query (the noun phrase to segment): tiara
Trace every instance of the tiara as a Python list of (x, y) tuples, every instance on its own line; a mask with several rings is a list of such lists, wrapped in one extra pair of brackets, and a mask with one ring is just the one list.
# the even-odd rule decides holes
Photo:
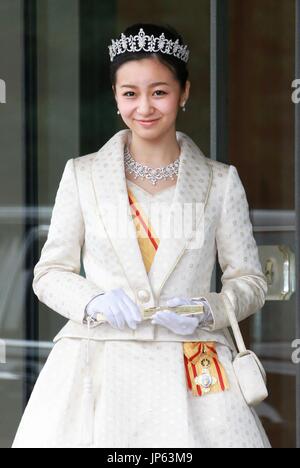
[(174, 41), (167, 39), (163, 33), (158, 37), (146, 35), (142, 27), (138, 34), (134, 36), (133, 35), (127, 36), (122, 33), (120, 39), (114, 40), (112, 38), (112, 45), (108, 46), (111, 63), (117, 55), (127, 52), (137, 52), (141, 51), (150, 52), (160, 52), (164, 54), (173, 55), (187, 63), (189, 56), (189, 51), (186, 45), (184, 46), (179, 44), (179, 38), (174, 43)]

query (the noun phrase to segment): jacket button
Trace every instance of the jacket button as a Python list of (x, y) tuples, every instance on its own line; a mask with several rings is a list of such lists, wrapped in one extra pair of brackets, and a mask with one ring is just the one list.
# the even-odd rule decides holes
[(141, 289), (137, 291), (137, 295), (139, 300), (144, 303), (148, 302), (150, 299), (150, 294), (148, 290)]

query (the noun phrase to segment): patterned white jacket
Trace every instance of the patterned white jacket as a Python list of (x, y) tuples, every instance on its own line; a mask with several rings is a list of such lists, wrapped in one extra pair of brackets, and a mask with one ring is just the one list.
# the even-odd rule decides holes
[[(114, 329), (105, 321), (90, 329), (91, 339), (104, 340), (216, 341), (233, 346), (228, 330), (229, 322), (225, 309), (232, 308), (240, 322), (263, 307), (267, 292), (267, 282), (262, 270), (249, 216), (249, 209), (245, 191), (235, 167), (206, 158), (196, 144), (183, 132), (175, 132), (181, 148), (181, 162), (173, 202), (170, 208), (170, 217), (184, 211), (184, 229), (181, 235), (161, 239), (150, 272), (146, 271), (137, 239), (128, 199), (123, 153), (130, 130), (126, 129), (116, 133), (98, 152), (67, 160), (56, 196), (47, 240), (43, 247), (40, 259), (34, 269), (33, 289), (39, 300), (55, 311), (69, 319), (67, 323), (55, 338), (55, 342), (64, 337), (87, 338), (87, 326), (85, 322), (85, 310), (88, 303), (98, 294), (120, 287), (141, 307), (152, 307), (166, 304), (167, 299), (176, 296), (206, 298), (213, 313), (213, 324), (205, 329), (197, 328), (193, 335), (178, 335), (163, 327), (144, 320), (134, 331), (127, 327), (123, 330)], [(222, 272), (222, 288), (220, 292), (211, 291), (211, 280), (217, 253)], [(86, 277), (80, 275), (81, 255)], [(200, 215), (194, 216), (195, 210), (185, 210), (187, 206), (193, 206)]]

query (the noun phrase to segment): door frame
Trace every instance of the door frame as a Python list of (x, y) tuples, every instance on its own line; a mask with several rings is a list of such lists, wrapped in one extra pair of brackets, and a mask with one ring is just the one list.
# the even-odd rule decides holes
[[(24, 88), (23, 90), (24, 108), (24, 203), (26, 208), (25, 213), (29, 213), (31, 207), (39, 207), (38, 194), (38, 154), (37, 131), (38, 127), (37, 104), (37, 6), (37, 0), (28, 0), (22, 2), (23, 17)], [(39, 338), (39, 306), (38, 301), (32, 289), (32, 287), (26, 287), (24, 322), (24, 339), (28, 342), (38, 342)], [(24, 389), (23, 402), (24, 408), (27, 405), (35, 383), (38, 377), (40, 370), (38, 365), (39, 361), (39, 352), (37, 347), (32, 349), (26, 348), (25, 353), (23, 388)], [(39, 254), (39, 247), (35, 241), (34, 243), (30, 244), (26, 253), (24, 261), (24, 270), (31, 273), (27, 284), (31, 286), (33, 277), (33, 270)], [(32, 216), (25, 215), (24, 222), (24, 245), (27, 244), (33, 230), (38, 228), (39, 224), (37, 209)]]
[[(296, 247), (296, 285), (299, 285), (300, 271), (300, 103), (295, 105), (295, 199), (296, 221), (296, 237), (295, 241)], [(295, 0), (296, 16), (296, 78), (300, 79), (300, 0)], [(297, 429), (296, 433), (297, 443), (297, 448), (300, 448), (300, 363), (297, 366), (296, 391), (296, 398), (297, 400), (296, 404), (297, 410), (296, 418)], [(296, 309), (297, 313), (296, 336), (300, 340), (300, 294), (299, 287), (296, 287)]]

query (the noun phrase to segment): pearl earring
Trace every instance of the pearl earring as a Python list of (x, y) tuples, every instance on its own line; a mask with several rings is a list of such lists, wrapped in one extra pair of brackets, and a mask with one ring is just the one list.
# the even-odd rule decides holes
[(117, 114), (120, 115), (120, 111), (118, 109)]
[(183, 113), (184, 112), (186, 112), (186, 110), (185, 106), (186, 102), (184, 102), (182, 106)]

